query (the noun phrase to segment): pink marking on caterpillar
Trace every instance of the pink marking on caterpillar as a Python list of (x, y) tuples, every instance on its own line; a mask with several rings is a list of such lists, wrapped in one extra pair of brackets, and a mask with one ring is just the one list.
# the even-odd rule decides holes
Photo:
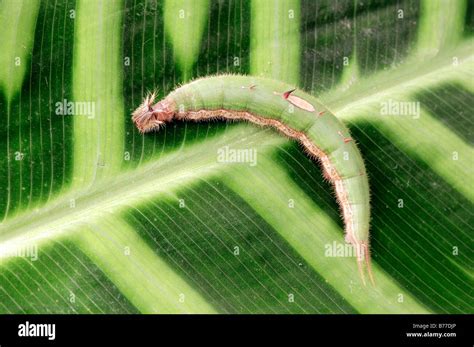
[(314, 106), (305, 100), (297, 96), (291, 94), (297, 89), (295, 87), (295, 89), (287, 91), (282, 94), (282, 97), (287, 100), (293, 105), (309, 112), (314, 112), (315, 110)]
[(257, 87), (255, 86), (257, 85), (253, 84), (248, 87), (242, 86), (242, 89), (246, 89), (253, 90)]
[(291, 90), (290, 90), (283, 93), (282, 96), (284, 99), (288, 99), (288, 98), (291, 94), (293, 92), (297, 89), (296, 88)]
[(343, 136), (342, 132), (339, 131), (338, 133), (343, 139), (344, 143), (347, 143), (353, 140), (351, 137), (344, 137), (344, 134)]

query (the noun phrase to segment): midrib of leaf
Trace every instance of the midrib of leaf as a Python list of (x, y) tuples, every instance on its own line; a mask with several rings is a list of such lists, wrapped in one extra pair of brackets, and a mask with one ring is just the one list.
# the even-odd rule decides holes
[[(467, 39), (450, 52), (445, 52), (431, 59), (427, 62), (417, 58), (410, 58), (404, 64), (389, 70), (378, 72), (361, 79), (357, 84), (347, 89), (346, 93), (342, 94), (335, 89), (319, 96), (333, 111), (342, 115), (347, 119), (357, 116), (358, 107), (366, 107), (374, 103), (378, 104), (383, 97), (391, 94), (408, 95), (422, 88), (429, 88), (453, 80), (464, 82), (468, 88), (473, 89), (471, 80), (474, 56), (473, 52), (474, 44), (474, 39)], [(458, 57), (458, 65), (454, 64), (453, 57)]]
[[(226, 145), (236, 149), (251, 146), (259, 147), (262, 151), (270, 150), (279, 144), (285, 143), (285, 139), (278, 136), (267, 130), (260, 130), (250, 126), (240, 126), (227, 132), (226, 137), (219, 137), (208, 140), (165, 155), (160, 160), (143, 165), (135, 169), (98, 182), (91, 188), (84, 187), (81, 191), (77, 189), (63, 194), (52, 200), (42, 208), (27, 212), (0, 225), (0, 244), (4, 250), (24, 243), (33, 242), (40, 243), (74, 229), (86, 222), (91, 222), (108, 214), (117, 212), (122, 209), (148, 200), (160, 193), (167, 194), (198, 179), (220, 173), (226, 167), (216, 161), (217, 153), (213, 150)], [(75, 206), (71, 208), (71, 199), (75, 200)], [(8, 251), (1, 254), (6, 255)]]
[[(160, 274), (156, 272), (147, 273), (148, 282), (144, 284), (136, 273), (135, 277), (113, 270), (117, 268), (127, 269), (132, 266), (146, 268), (151, 264), (160, 268), (165, 266), (158, 256), (149, 251), (145, 251), (146, 247), (139, 238), (127, 237), (127, 244), (132, 250), (146, 255), (134, 258), (134, 263), (130, 263), (127, 257), (108, 257), (105, 239), (94, 240), (90, 230), (85, 235), (82, 226), (86, 223), (95, 223), (98, 228), (107, 228), (100, 223), (108, 216), (118, 213), (121, 209), (136, 205), (142, 201), (146, 201), (160, 192), (167, 194), (198, 179), (218, 173), (223, 167), (216, 160), (216, 153), (208, 148), (217, 148), (227, 145), (237, 148), (245, 148), (249, 144), (253, 146), (268, 145), (267, 150), (286, 140), (274, 135), (266, 136), (252, 127), (242, 127), (227, 133), (227, 139), (218, 138), (205, 144), (200, 144), (196, 147), (173, 153), (164, 157), (158, 162), (148, 164), (126, 174), (122, 174), (115, 180), (103, 182), (98, 190), (87, 190), (65, 195), (36, 212), (25, 214), (24, 219), (17, 218), (1, 226), (2, 241), (1, 239), (2, 256), (9, 254), (9, 249), (17, 249), (26, 244), (37, 244), (40, 248), (42, 243), (63, 235), (68, 231), (75, 231), (77, 238), (81, 240), (81, 247), (132, 302), (144, 313), (153, 310), (157, 312), (178, 312), (185, 310), (192, 312), (211, 312), (212, 310), (199, 296), (183, 284), (183, 280), (176, 275), (168, 277), (169, 288), (185, 288), (189, 302), (180, 309), (173, 309), (170, 305), (165, 309), (163, 298), (158, 301), (156, 295), (140, 296), (144, 293), (142, 284), (151, 289), (162, 277), (148, 277)], [(128, 227), (123, 220), (117, 219), (110, 231), (110, 239), (128, 233)], [(133, 189), (121, 190), (130, 183), (134, 185)], [(74, 208), (69, 207), (72, 198), (77, 203)], [(199, 153), (207, 153), (198, 159)], [(137, 170), (143, 173), (137, 177)], [(180, 163), (185, 168), (180, 171)], [(96, 258), (92, 256), (97, 252)], [(241, 140), (246, 137), (246, 141)]]
[[(474, 201), (474, 190), (468, 182), (474, 173), (470, 160), (474, 154), (473, 148), (462, 139), (435, 119), (421, 107), (421, 114), (419, 120), (408, 117), (401, 118), (388, 115), (381, 116), (381, 104), (391, 99), (397, 101), (414, 101), (414, 93), (427, 88), (431, 88), (455, 81), (472, 91), (472, 82), (474, 67), (474, 40), (466, 40), (456, 51), (441, 55), (431, 59), (429, 63), (418, 63), (417, 58), (409, 61), (403, 66), (394, 71), (382, 72), (361, 80), (342, 97), (339, 92), (330, 92), (321, 97), (338, 117), (354, 123), (362, 121), (374, 122), (384, 129), (384, 133), (402, 148), (408, 151), (428, 164), (442, 177), (466, 197)], [(459, 160), (453, 160), (453, 152), (458, 152)], [(453, 56), (457, 57), (457, 64), (453, 64)]]

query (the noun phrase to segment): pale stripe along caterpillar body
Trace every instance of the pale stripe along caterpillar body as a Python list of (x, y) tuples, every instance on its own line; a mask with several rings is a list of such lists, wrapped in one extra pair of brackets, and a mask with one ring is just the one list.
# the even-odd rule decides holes
[(369, 242), (370, 198), (368, 179), (362, 156), (345, 125), (339, 120), (314, 97), (283, 82), (259, 77), (234, 75), (221, 75), (198, 79), (179, 87), (158, 103), (154, 102), (155, 94), (149, 95), (135, 111), (132, 118), (141, 133), (156, 130), (166, 123), (174, 120), (193, 121), (200, 121), (213, 119), (240, 120), (248, 121), (258, 125), (273, 127), (286, 136), (299, 142), (311, 158), (320, 161), (326, 178), (333, 184), (344, 220), (346, 241), (354, 245), (357, 253), (359, 271), (364, 284), (363, 263), (366, 265), (370, 280), (373, 282), (370, 264)]

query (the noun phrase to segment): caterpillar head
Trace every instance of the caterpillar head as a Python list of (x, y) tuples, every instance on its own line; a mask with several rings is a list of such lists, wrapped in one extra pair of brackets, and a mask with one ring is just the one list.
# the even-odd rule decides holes
[(144, 133), (157, 130), (167, 122), (172, 121), (175, 111), (174, 103), (166, 99), (164, 99), (154, 104), (155, 97), (157, 96), (153, 93), (148, 95), (143, 102), (132, 114), (132, 120), (140, 132)]

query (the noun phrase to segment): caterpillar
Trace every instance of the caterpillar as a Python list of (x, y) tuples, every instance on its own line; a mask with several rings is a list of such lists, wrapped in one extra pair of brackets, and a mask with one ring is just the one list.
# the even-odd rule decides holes
[(156, 130), (173, 120), (184, 121), (204, 121), (218, 119), (234, 121), (238, 120), (247, 121), (260, 126), (272, 127), (288, 138), (298, 141), (310, 158), (320, 162), (325, 178), (332, 183), (344, 222), (345, 240), (354, 246), (357, 257), (358, 271), (365, 286), (364, 266), (367, 270), (370, 281), (374, 284), (371, 268), (369, 240), (370, 200), (368, 177), (361, 154), (347, 127), (314, 97), (281, 81), (258, 77), (238, 75), (219, 75), (197, 79), (174, 90), (162, 100), (155, 103), (156, 93), (149, 94), (138, 108), (132, 113), (132, 119), (139, 131), (145, 133)]

